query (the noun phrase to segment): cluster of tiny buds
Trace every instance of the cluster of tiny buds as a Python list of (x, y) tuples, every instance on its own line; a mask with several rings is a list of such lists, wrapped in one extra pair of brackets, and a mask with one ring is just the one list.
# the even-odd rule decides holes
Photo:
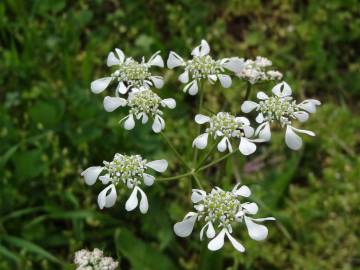
[(293, 116), (294, 112), (299, 111), (296, 101), (291, 99), (290, 97), (286, 98), (281, 98), (277, 96), (272, 96), (265, 100), (260, 100), (258, 110), (263, 114), (266, 121), (272, 122), (274, 120), (278, 120), (283, 128), (286, 125), (291, 124), (291, 118), (296, 118)]
[(191, 75), (193, 79), (202, 79), (206, 78), (210, 75), (216, 75), (223, 71), (223, 69), (221, 66), (219, 61), (214, 61), (210, 55), (206, 55), (204, 56), (196, 56), (192, 59), (187, 61), (186, 63), (185, 70), (187, 70)]
[(196, 205), (195, 207), (198, 211), (199, 215), (199, 219), (203, 219), (207, 222), (208, 221), (219, 224), (225, 227), (227, 227), (231, 222), (235, 221), (236, 215), (241, 209), (241, 203), (233, 192), (224, 191), (219, 189), (213, 189), (211, 193), (206, 195), (206, 196), (203, 200), (200, 205)]
[(120, 181), (127, 184), (131, 188), (135, 186), (140, 184), (143, 178), (143, 174), (146, 167), (145, 164), (148, 162), (139, 155), (122, 155), (118, 153), (114, 156), (113, 161), (109, 162), (105, 161), (103, 162), (105, 166), (104, 166), (112, 182), (115, 184), (119, 183)]
[(151, 90), (149, 89), (145, 89), (140, 91), (130, 93), (128, 99), (128, 105), (131, 109), (130, 110), (130, 114), (138, 115), (140, 113), (146, 113), (146, 114), (154, 116), (158, 114), (162, 114), (162, 113), (159, 109), (162, 99), (155, 93)]
[(281, 80), (283, 76), (279, 71), (273, 70), (266, 70), (264, 69), (272, 65), (272, 62), (268, 59), (264, 57), (258, 56), (257, 56), (255, 60), (253, 60), (249, 59), (244, 62), (244, 68), (237, 74), (239, 77), (248, 81), (252, 84), (254, 84), (259, 81), (276, 80)]
[(131, 58), (127, 58), (125, 62), (121, 63), (118, 65), (118, 69), (112, 74), (112, 77), (116, 77), (119, 82), (124, 81), (128, 82), (128, 84), (133, 86), (135, 87), (139, 87), (143, 85), (143, 81), (150, 77), (151, 73), (147, 70), (149, 69), (149, 65), (143, 61), (144, 62), (140, 63), (135, 60)]
[(118, 268), (119, 263), (115, 261), (114, 260), (113, 258), (109, 257), (104, 257), (104, 255), (102, 251), (96, 248), (92, 251), (89, 251), (84, 249), (77, 251), (75, 254), (74, 262), (77, 266), (76, 270), (114, 270)]
[(240, 138), (243, 134), (241, 128), (242, 130), (242, 123), (239, 121), (237, 121), (236, 117), (227, 112), (219, 112), (219, 113), (215, 115), (210, 118), (209, 126), (206, 130), (206, 133), (208, 133), (216, 137), (216, 136), (220, 136), (233, 137)]

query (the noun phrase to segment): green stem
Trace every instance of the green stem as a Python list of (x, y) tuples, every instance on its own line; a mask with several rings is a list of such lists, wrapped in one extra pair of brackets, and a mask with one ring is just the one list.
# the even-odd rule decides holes
[(192, 169), (189, 166), (182, 157), (180, 153), (176, 150), (175, 146), (174, 146), (166, 135), (162, 132), (160, 132), (160, 133), (170, 147), (180, 161), (190, 170)]
[(208, 164), (203, 166), (196, 170), (197, 172), (200, 171), (201, 171), (218, 163), (230, 156), (238, 151), (238, 149), (234, 150), (233, 152), (229, 152), (229, 153), (214, 161)]
[(171, 177), (161, 178), (155, 180), (157, 181), (167, 181), (174, 180), (188, 176), (190, 176), (194, 173), (192, 172), (193, 171), (189, 172), (179, 175)]
[(207, 153), (200, 161), (197, 165), (196, 170), (198, 170), (201, 166), (207, 159), (211, 154), (216, 147), (219, 141), (220, 140), (216, 140), (213, 145), (212, 145), (210, 149)]
[(243, 100), (244, 101), (248, 100), (248, 98), (249, 98), (252, 86), (250, 82), (247, 82), (247, 86), (245, 96)]
[[(199, 96), (200, 94), (199, 101), (199, 113), (201, 113), (202, 109), (203, 101), (204, 97), (204, 93), (203, 84), (200, 84), (199, 89)], [(195, 168), (196, 164), (198, 156), (198, 150), (196, 147), (194, 151), (193, 162)], [(201, 125), (198, 125), (197, 134), (197, 136), (199, 136), (201, 131)]]
[(192, 175), (195, 180), (197, 184), (200, 189), (204, 189), (203, 188), (201, 184), (200, 180), (196, 174), (197, 173), (192, 173)]

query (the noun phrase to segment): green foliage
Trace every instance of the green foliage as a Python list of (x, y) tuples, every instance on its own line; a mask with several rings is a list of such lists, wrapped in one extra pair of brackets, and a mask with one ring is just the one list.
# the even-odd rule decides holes
[[(121, 269), (354, 269), (360, 268), (359, 225), (360, 186), (359, 129), (360, 64), (359, 60), (360, 28), (359, 4), (357, 0), (307, 1), (175, 1), (126, 1), (6, 0), (0, 2), (0, 217), (0, 269), (67, 269), (75, 251), (82, 248), (101, 248), (121, 261)], [(112, 158), (115, 152), (139, 153), (148, 158), (167, 158), (170, 164), (169, 176), (184, 173), (167, 146), (146, 125), (126, 133), (118, 124), (124, 112), (106, 113), (102, 108), (102, 96), (90, 94), (89, 83), (107, 72), (104, 62), (109, 51), (118, 46), (128, 55), (149, 57), (155, 50), (161, 50), (164, 58), (171, 49), (185, 56), (202, 37), (208, 40), (215, 55), (249, 57), (262, 55), (271, 59), (293, 88), (297, 97), (315, 97), (325, 104), (306, 126), (318, 135), (306, 140), (303, 151), (293, 153), (284, 147), (282, 132), (275, 134), (271, 144), (262, 147), (258, 153), (248, 158), (236, 156), (204, 172), (201, 176), (207, 188), (216, 185), (229, 188), (236, 179), (252, 187), (254, 198), (262, 207), (262, 216), (273, 215), (278, 221), (269, 226), (269, 238), (265, 243), (251, 242), (245, 232), (237, 236), (247, 248), (246, 254), (237, 254), (229, 245), (221, 252), (209, 252), (196, 234), (187, 239), (181, 239), (172, 234), (172, 224), (190, 210), (189, 191), (192, 185), (190, 178), (155, 185), (147, 190), (151, 208), (146, 216), (124, 211), (125, 193), (121, 194), (114, 208), (101, 211), (97, 208), (96, 198), (101, 186), (90, 188), (84, 184), (79, 175), (82, 169)], [(190, 120), (196, 111), (196, 100), (182, 93), (174, 71), (165, 71), (166, 87), (158, 92), (163, 97), (174, 97), (178, 104), (176, 110), (166, 112), (167, 126), (165, 131), (186, 159), (192, 156), (191, 142), (195, 135), (195, 126)], [(205, 107), (214, 111), (225, 108), (239, 114), (245, 85), (237, 81), (229, 90), (208, 85), (206, 92)], [(270, 90), (271, 84), (256, 86), (256, 90)]]

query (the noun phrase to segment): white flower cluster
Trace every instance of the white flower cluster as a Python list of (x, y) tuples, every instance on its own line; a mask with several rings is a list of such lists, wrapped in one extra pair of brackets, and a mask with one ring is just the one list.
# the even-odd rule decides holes
[(259, 111), (255, 121), (260, 124), (254, 133), (266, 141), (269, 141), (271, 137), (270, 127), (273, 122), (277, 122), (282, 128), (286, 127), (285, 142), (290, 149), (297, 150), (301, 148), (302, 144), (302, 139), (295, 132), (306, 134), (310, 136), (315, 136), (315, 133), (311, 131), (299, 129), (292, 126), (292, 121), (296, 119), (303, 123), (309, 119), (309, 113), (313, 113), (316, 112), (316, 106), (321, 105), (320, 101), (313, 99), (308, 99), (298, 104), (296, 102), (292, 97), (292, 91), (289, 85), (285, 82), (281, 82), (272, 89), (273, 96), (270, 97), (263, 92), (258, 92), (256, 97), (260, 100), (259, 103), (251, 101), (246, 101), (242, 104), (241, 109), (244, 113), (248, 113), (254, 110)]
[(186, 84), (182, 91), (189, 92), (190, 95), (197, 95), (199, 88), (199, 84), (203, 79), (207, 79), (211, 83), (215, 83), (218, 79), (224, 88), (229, 88), (232, 83), (231, 77), (225, 73), (225, 69), (226, 69), (234, 73), (239, 73), (243, 67), (243, 60), (236, 57), (226, 58), (219, 60), (215, 60), (209, 55), (210, 51), (210, 45), (204, 40), (202, 40), (200, 45), (194, 48), (192, 52), (193, 59), (186, 61), (173, 51), (170, 52), (167, 62), (168, 68), (172, 69), (180, 66), (184, 67), (184, 72), (179, 77), (179, 81)]
[(195, 122), (199, 124), (209, 123), (209, 127), (205, 131), (205, 132), (194, 139), (193, 143), (193, 147), (197, 147), (199, 149), (203, 149), (207, 146), (208, 140), (209, 135), (215, 139), (218, 137), (222, 138), (218, 144), (217, 148), (220, 152), (224, 152), (228, 149), (231, 153), (233, 150), (232, 145), (230, 139), (233, 138), (239, 141), (239, 151), (244, 155), (249, 155), (255, 152), (256, 148), (255, 142), (261, 142), (264, 140), (258, 139), (250, 139), (254, 134), (254, 129), (250, 125), (250, 123), (248, 119), (244, 117), (237, 117), (227, 112), (220, 112), (215, 115), (210, 117), (198, 113), (195, 117)]
[(157, 88), (161, 88), (163, 85), (163, 78), (160, 76), (153, 76), (148, 69), (152, 66), (164, 67), (164, 63), (159, 51), (152, 55), (148, 62), (145, 62), (145, 58), (143, 57), (141, 62), (137, 62), (137, 61), (130, 57), (126, 58), (122, 50), (116, 48), (115, 52), (110, 52), (107, 59), (107, 66), (114, 66), (118, 69), (108, 77), (104, 77), (96, 80), (91, 83), (91, 91), (96, 94), (100, 93), (106, 89), (111, 82), (115, 81), (119, 82), (116, 88), (116, 96), (118, 93), (122, 94), (126, 94), (129, 90), (133, 88), (148, 87), (154, 86)]
[[(241, 252), (245, 252), (245, 247), (232, 236), (233, 230), (233, 226), (239, 223), (245, 223), (250, 237), (257, 241), (262, 241), (268, 236), (268, 229), (263, 225), (255, 223), (270, 220), (276, 220), (272, 217), (262, 218), (252, 218), (251, 215), (257, 214), (258, 210), (257, 204), (253, 202), (242, 202), (240, 197), (249, 197), (251, 193), (250, 189), (246, 186), (242, 186), (236, 185), (231, 192), (225, 191), (217, 187), (208, 194), (204, 191), (199, 189), (194, 189), (191, 198), (196, 212), (189, 212), (182, 221), (175, 224), (174, 229), (175, 234), (181, 237), (186, 237), (190, 235), (193, 230), (196, 221), (200, 222), (204, 224), (200, 232), (200, 240), (204, 239), (204, 231), (207, 238), (212, 239), (208, 244), (208, 249), (214, 251), (223, 248), (225, 236), (229, 239), (235, 249)], [(218, 227), (220, 232), (216, 232)]]
[(252, 84), (262, 81), (277, 80), (281, 80), (283, 76), (279, 71), (275, 70), (265, 70), (269, 67), (272, 66), (272, 62), (268, 59), (264, 57), (258, 56), (257, 56), (255, 60), (253, 60), (249, 59), (244, 62), (244, 67), (237, 74), (238, 77), (247, 81)]
[(92, 251), (89, 251), (85, 249), (80, 250), (75, 253), (74, 263), (75, 263), (77, 267), (76, 270), (114, 270), (118, 268), (119, 263), (115, 261), (112, 257), (104, 257), (103, 251), (100, 250), (96, 248)]
[(106, 96), (104, 99), (104, 107), (107, 112), (111, 112), (120, 107), (129, 106), (129, 115), (122, 119), (121, 121), (126, 120), (124, 123), (124, 128), (131, 131), (135, 126), (135, 119), (141, 120), (142, 124), (146, 124), (150, 116), (153, 120), (152, 130), (156, 133), (161, 132), (165, 127), (165, 120), (161, 117), (163, 113), (160, 109), (160, 107), (166, 107), (172, 109), (176, 108), (176, 102), (173, 98), (161, 99), (154, 91), (144, 87), (138, 88), (133, 88), (129, 94), (127, 100), (123, 98), (119, 97), (112, 97)]
[[(103, 184), (108, 186), (99, 193), (98, 198), (98, 204), (100, 209), (112, 207), (115, 204), (117, 196), (116, 188), (120, 185), (124, 185), (128, 188), (133, 190), (125, 205), (125, 209), (128, 211), (134, 210), (138, 205), (141, 213), (145, 214), (148, 210), (148, 200), (146, 194), (139, 186), (143, 183), (147, 186), (150, 186), (154, 183), (155, 177), (149, 174), (145, 173), (146, 168), (150, 168), (158, 172), (164, 172), (167, 168), (168, 164), (166, 160), (157, 160), (148, 162), (139, 155), (122, 155), (117, 153), (111, 162), (104, 161), (104, 166), (97, 166), (89, 167), (80, 174), (84, 177), (86, 184), (93, 185), (98, 178)], [(141, 199), (139, 204), (138, 199), (138, 193), (140, 193)]]

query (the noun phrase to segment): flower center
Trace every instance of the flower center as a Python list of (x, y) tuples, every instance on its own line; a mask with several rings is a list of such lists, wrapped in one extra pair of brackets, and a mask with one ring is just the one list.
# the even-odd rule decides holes
[(216, 115), (211, 117), (210, 122), (210, 127), (206, 129), (206, 132), (211, 134), (213, 136), (239, 137), (243, 134), (241, 130), (243, 126), (241, 122), (236, 120), (236, 117), (226, 112), (221, 112)]
[(151, 74), (148, 70), (149, 68), (147, 64), (145, 63), (140, 63), (135, 60), (131, 58), (128, 58), (124, 63), (120, 64), (118, 69), (113, 75), (117, 77), (119, 82), (120, 81), (124, 81), (135, 87), (139, 87), (143, 85), (143, 81), (151, 76)]
[(189, 71), (194, 79), (198, 79), (205, 78), (209, 75), (215, 75), (220, 73), (221, 69), (221, 67), (219, 63), (211, 58), (211, 56), (207, 55), (205, 56), (201, 56), (195, 57), (191, 60), (188, 60), (185, 69)]
[(161, 98), (155, 93), (152, 91), (148, 89), (138, 92), (132, 93), (129, 95), (128, 104), (131, 108), (129, 113), (137, 115), (140, 113), (145, 113), (153, 116), (159, 113), (159, 106), (161, 102)]
[(134, 185), (140, 184), (142, 179), (145, 168), (146, 160), (142, 159), (141, 155), (126, 155), (116, 154), (114, 158), (111, 162), (104, 161), (104, 164), (107, 171), (114, 184), (116, 184), (121, 181), (125, 183), (129, 182)]
[(282, 126), (286, 125), (291, 123), (291, 118), (293, 118), (293, 113), (299, 110), (299, 109), (296, 104), (296, 101), (293, 101), (275, 96), (274, 97), (270, 97), (269, 99), (262, 101), (259, 102), (259, 110), (263, 113), (266, 120), (271, 122), (274, 120), (276, 120), (280, 122)]
[(235, 220), (236, 213), (241, 209), (241, 204), (235, 195), (231, 192), (220, 190), (213, 190), (210, 194), (206, 195), (202, 202), (203, 207), (200, 208), (199, 213), (199, 218), (205, 219), (205, 221), (210, 221), (221, 224), (226, 226)]

